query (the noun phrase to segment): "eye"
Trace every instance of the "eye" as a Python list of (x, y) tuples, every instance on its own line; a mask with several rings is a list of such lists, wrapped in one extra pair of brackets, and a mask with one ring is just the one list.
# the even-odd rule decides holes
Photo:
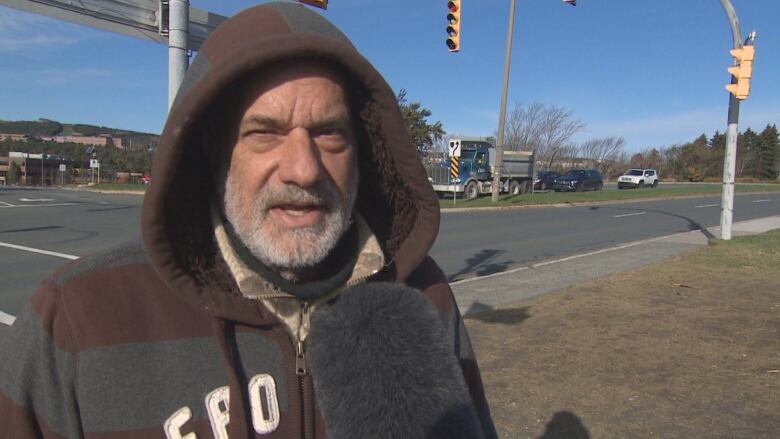
[(255, 128), (245, 133), (242, 137), (244, 143), (255, 151), (265, 151), (273, 148), (280, 143), (284, 133), (281, 133), (277, 130), (270, 128)]
[(325, 128), (317, 129), (314, 134), (317, 137), (344, 137), (343, 131), (342, 129), (333, 127), (334, 128)]
[(350, 143), (349, 137), (344, 129), (337, 127), (323, 127), (312, 132), (312, 136), (317, 144), (323, 151), (336, 153), (340, 152), (347, 148)]

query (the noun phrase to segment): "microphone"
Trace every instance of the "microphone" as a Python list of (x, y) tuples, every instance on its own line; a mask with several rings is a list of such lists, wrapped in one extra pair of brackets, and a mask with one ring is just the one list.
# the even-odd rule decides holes
[(346, 289), (333, 301), (318, 306), (313, 313), (307, 344), (307, 354), (314, 383), (315, 394), (327, 428), (328, 437), (338, 439), (371, 438), (451, 439), (484, 437), (451, 341), (439, 312), (420, 291), (398, 283), (366, 283)]

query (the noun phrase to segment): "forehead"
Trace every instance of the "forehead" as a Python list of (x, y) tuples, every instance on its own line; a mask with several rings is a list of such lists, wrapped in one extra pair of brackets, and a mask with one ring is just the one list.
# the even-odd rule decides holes
[(283, 100), (288, 97), (292, 98), (299, 94), (306, 98), (323, 98), (345, 102), (347, 101), (345, 79), (343, 74), (328, 64), (311, 61), (297, 60), (286, 62), (272, 66), (264, 71), (253, 74), (246, 78), (241, 87), (244, 103), (244, 109), (263, 99)]

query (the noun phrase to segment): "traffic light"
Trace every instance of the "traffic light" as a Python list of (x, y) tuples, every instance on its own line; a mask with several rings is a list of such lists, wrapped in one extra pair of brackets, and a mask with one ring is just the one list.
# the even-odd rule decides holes
[(458, 52), (460, 48), (460, 38), (461, 16), (461, 0), (448, 0), (447, 5), (449, 11), (447, 17), (448, 25), (446, 29), (448, 36), (446, 42), (449, 52)]
[(728, 68), (728, 70), (736, 79), (736, 83), (725, 85), (726, 89), (738, 99), (743, 100), (748, 97), (750, 90), (750, 80), (752, 76), (752, 66), (754, 58), (755, 50), (753, 45), (746, 45), (740, 48), (729, 51), (737, 59), (737, 65)]
[(307, 4), (311, 6), (312, 6), (326, 10), (328, 4), (328, 0), (297, 0), (301, 3)]

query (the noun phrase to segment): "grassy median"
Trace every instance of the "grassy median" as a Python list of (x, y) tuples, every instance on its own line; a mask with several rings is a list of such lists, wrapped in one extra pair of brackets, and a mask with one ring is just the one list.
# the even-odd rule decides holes
[[(451, 197), (440, 199), (440, 205), (442, 209), (455, 208), (494, 207), (504, 207), (530, 205), (608, 201), (705, 195), (717, 195), (721, 193), (722, 185), (718, 184), (697, 184), (653, 188), (580, 192), (540, 192), (516, 196), (502, 195), (497, 203), (493, 203), (490, 196), (484, 196), (471, 200), (457, 199), (454, 203)], [(773, 192), (780, 191), (780, 184), (737, 184), (735, 188), (737, 193), (756, 192)]]
[(668, 261), (628, 272), (618, 273), (493, 311), (467, 317), (466, 322), (476, 351), (496, 424), (501, 438), (596, 438), (639, 437), (680, 438), (776, 438), (780, 427), (780, 230), (727, 241), (713, 241), (713, 245)]

